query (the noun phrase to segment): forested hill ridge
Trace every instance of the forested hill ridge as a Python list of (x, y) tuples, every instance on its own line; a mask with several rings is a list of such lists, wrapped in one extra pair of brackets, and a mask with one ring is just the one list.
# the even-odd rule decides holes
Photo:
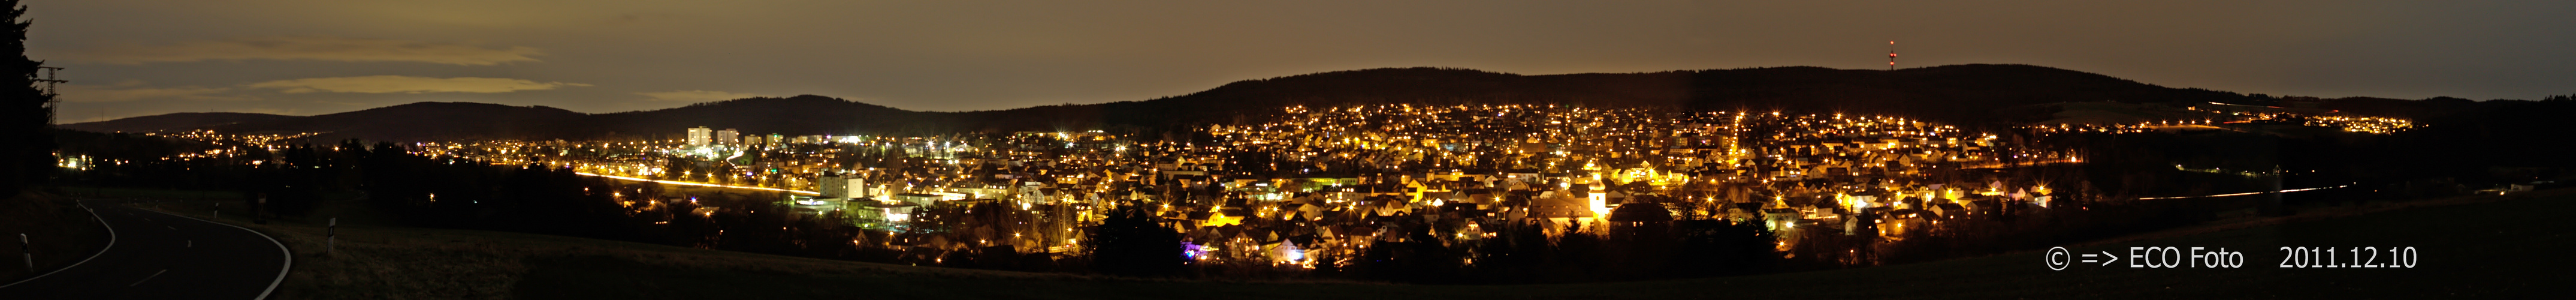
[[(1276, 112), (1286, 106), (1342, 106), (1366, 104), (1551, 104), (1605, 107), (1653, 106), (1706, 110), (1785, 110), (1897, 115), (1962, 124), (2008, 124), (2046, 115), (2046, 103), (2103, 101), (2182, 104), (2212, 102), (2270, 104), (2275, 98), (2199, 89), (2169, 88), (2097, 74), (2029, 65), (1969, 64), (1894, 70), (1848, 70), (1813, 67), (1786, 67), (1606, 74), (1523, 75), (1450, 68), (1390, 68), (1329, 72), (1234, 82), (1200, 92), (1148, 100), (960, 112), (921, 112), (813, 95), (719, 101), (658, 110), (588, 114), (547, 107), (526, 107), (491, 104), (425, 102), (350, 112), (303, 117), (182, 119), (176, 114), (62, 125), (66, 129), (117, 131), (212, 129), (229, 132), (333, 132), (322, 137), (402, 141), (468, 139), (570, 139), (625, 138), (674, 135), (689, 127), (735, 128), (747, 133), (812, 134), (930, 134), (967, 131), (1034, 131), (1163, 128), (1201, 124), (1242, 122)], [(2369, 106), (2397, 109), (2425, 101), (2369, 102)]]
[(252, 113), (212, 112), (188, 112), (124, 118), (105, 121), (63, 124), (56, 127), (64, 129), (98, 132), (116, 132), (120, 131), (141, 132), (175, 129), (198, 128), (246, 122), (256, 122), (295, 118), (299, 116)]
[(1902, 115), (1953, 122), (1979, 123), (1996, 121), (2000, 109), (2047, 103), (2089, 101), (2150, 102), (2201, 101), (2243, 102), (2251, 97), (2226, 92), (2168, 88), (2096, 74), (2028, 65), (1970, 64), (1896, 70), (1845, 70), (1816, 67), (1785, 67), (1613, 74), (1518, 75), (1459, 69), (1419, 68), (1342, 71), (1237, 82), (1193, 94), (1143, 101), (1099, 104), (1102, 111), (1137, 115), (1107, 114), (1104, 119), (1121, 124), (1152, 124), (1166, 116), (1235, 110), (1239, 107), (1274, 108), (1293, 105), (1335, 106), (1386, 103), (1455, 104), (1566, 104), (1600, 106), (1657, 106), (1709, 110), (1789, 110)]

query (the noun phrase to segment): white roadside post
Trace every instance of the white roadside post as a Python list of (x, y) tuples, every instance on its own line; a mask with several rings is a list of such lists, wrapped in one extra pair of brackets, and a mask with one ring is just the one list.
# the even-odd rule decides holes
[(29, 272), (32, 273), (36, 271), (35, 265), (33, 264), (32, 257), (31, 243), (27, 235), (22, 233), (21, 235), (22, 247), (22, 252)]
[(214, 202), (214, 209), (212, 215), (214, 220), (220, 220), (220, 210), (221, 202)]
[(330, 218), (326, 227), (326, 254), (331, 253), (335, 247), (336, 241), (336, 218)]

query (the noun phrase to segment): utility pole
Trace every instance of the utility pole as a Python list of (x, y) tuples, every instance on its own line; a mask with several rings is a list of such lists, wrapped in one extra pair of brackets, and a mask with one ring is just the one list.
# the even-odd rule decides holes
[[(43, 83), (42, 94), (46, 97), (46, 101), (42, 105), (47, 111), (57, 111), (54, 106), (60, 102), (57, 92), (56, 85), (62, 83), (68, 83), (68, 81), (56, 79), (55, 72), (64, 68), (60, 67), (38, 66), (44, 72), (40, 78), (30, 81)], [(55, 122), (60, 113), (47, 113), (45, 123), (49, 126)]]
[[(62, 80), (58, 80), (56, 76), (56, 71), (63, 69), (62, 67), (55, 67), (45, 66), (39, 68), (45, 71), (40, 78), (31, 81), (44, 83), (43, 94), (51, 99), (58, 95), (56, 85), (62, 83), (68, 83), (68, 81)], [(49, 100), (49, 105), (53, 102), (59, 102), (58, 99)]]

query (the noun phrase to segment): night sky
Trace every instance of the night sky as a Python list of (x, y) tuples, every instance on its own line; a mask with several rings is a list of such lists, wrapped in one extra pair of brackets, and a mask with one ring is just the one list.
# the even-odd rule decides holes
[(2081, 1), (670, 1), (26, 0), (32, 21), (28, 56), (65, 69), (59, 122), (68, 123), (177, 112), (226, 111), (313, 115), (424, 101), (453, 101), (550, 106), (591, 113), (654, 109), (751, 96), (825, 95), (914, 110), (953, 111), (1137, 100), (1197, 92), (1232, 81), (1351, 69), (1424, 66), (1457, 67), (1532, 75), (1793, 66), (1884, 69), (1888, 40), (1898, 41), (1902, 67), (1979, 63), (2031, 64), (2098, 73), (2157, 85), (2280, 95), (2342, 97), (2525, 99), (2576, 92), (2576, 1), (2139, 1), (2135, 5)]

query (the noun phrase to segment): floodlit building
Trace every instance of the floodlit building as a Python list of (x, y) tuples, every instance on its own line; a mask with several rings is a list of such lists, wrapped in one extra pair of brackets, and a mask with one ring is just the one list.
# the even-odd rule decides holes
[(815, 182), (818, 193), (817, 199), (841, 199), (858, 200), (867, 199), (874, 196), (869, 189), (864, 176), (855, 174), (846, 176), (834, 173), (827, 173), (819, 177)]
[(864, 176), (853, 175), (840, 182), (846, 186), (845, 190), (848, 194), (847, 197), (853, 199), (871, 199), (877, 196), (870, 188)]
[(735, 145), (740, 144), (739, 136), (739, 132), (735, 129), (728, 128), (723, 130), (715, 131), (713, 134), (714, 143), (722, 145)]
[(827, 143), (831, 141), (831, 137), (827, 135), (808, 135), (804, 136), (798, 136), (793, 141), (794, 143), (807, 144), (814, 144)]
[(845, 179), (837, 174), (828, 173), (819, 177), (815, 182), (818, 193), (817, 199), (827, 199), (850, 198), (847, 182)]
[(909, 221), (914, 208), (920, 206), (915, 204), (898, 202), (868, 201), (854, 201), (847, 211), (851, 213), (852, 221), (863, 228), (880, 229), (899, 223), (904, 223)]
[(941, 195), (947, 193), (904, 193), (902, 194), (896, 194), (892, 196), (893, 200), (903, 203), (907, 203), (922, 206), (929, 206), (939, 201), (948, 200), (947, 195)]
[(694, 147), (705, 146), (709, 145), (712, 140), (713, 135), (713, 131), (707, 127), (701, 126), (687, 129), (686, 145)]
[(1658, 204), (1650, 203), (1628, 203), (1619, 205), (1608, 216), (1610, 237), (1614, 239), (1633, 240), (1655, 237), (1664, 235), (1674, 219), (1671, 211)]
[(1303, 265), (1309, 263), (1308, 258), (1309, 251), (1298, 245), (1294, 241), (1294, 239), (1281, 239), (1279, 243), (1268, 246), (1274, 253), (1270, 255), (1273, 264), (1296, 265)]

